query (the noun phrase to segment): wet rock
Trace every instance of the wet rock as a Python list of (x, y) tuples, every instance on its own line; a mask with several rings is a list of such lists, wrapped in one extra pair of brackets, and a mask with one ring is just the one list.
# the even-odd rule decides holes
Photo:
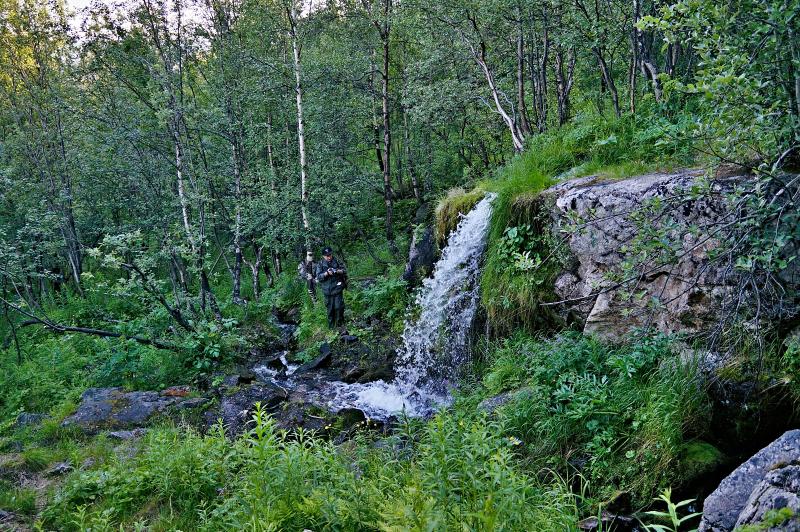
[[(725, 532), (732, 531), (751, 500), (755, 504), (763, 496), (770, 500), (772, 494), (782, 489), (792, 488), (792, 481), (771, 477), (768, 481), (766, 478), (771, 471), (778, 470), (800, 463), (800, 429), (787, 432), (741, 465), (720, 483), (716, 490), (705, 499), (703, 507), (703, 518), (699, 528), (699, 532)], [(753, 506), (743, 518), (749, 519), (757, 515), (762, 515), (767, 511), (759, 506)], [(793, 475), (797, 471), (792, 469), (788, 473)], [(763, 482), (763, 488), (759, 489)]]
[(61, 423), (63, 427), (77, 426), (89, 433), (95, 433), (104, 429), (128, 429), (142, 426), (155, 416), (165, 412), (171, 407), (175, 406), (187, 400), (186, 398), (153, 391), (144, 391), (126, 392), (121, 388), (88, 388), (81, 397), (81, 403), (76, 412)]
[(387, 329), (379, 327), (374, 327), (369, 331), (370, 341), (359, 341), (348, 343), (341, 339), (331, 345), (332, 353), (329, 371), (333, 373), (336, 380), (341, 380), (348, 383), (367, 383), (379, 380), (390, 382), (394, 377), (394, 364), (397, 354), (397, 336)]
[(296, 371), (296, 373), (302, 373), (326, 367), (331, 363), (331, 347), (327, 342), (320, 345), (320, 355), (313, 360), (300, 366)]
[(264, 366), (272, 370), (279, 371), (287, 369), (287, 365), (284, 361), (288, 353), (287, 351), (278, 351), (255, 360), (254, 363), (258, 366)]
[(68, 462), (60, 462), (51, 467), (45, 474), (50, 477), (61, 476), (65, 475), (73, 471), (74, 467)]
[(426, 203), (417, 210), (415, 222), (417, 226), (413, 233), (409, 251), (409, 257), (402, 277), (411, 288), (432, 273), (436, 257), (437, 247), (433, 227), (429, 222), (430, 214), (429, 208)]
[(343, 408), (336, 412), (336, 416), (341, 422), (342, 428), (346, 430), (351, 428), (357, 425), (366, 423), (368, 419), (365, 413), (361, 409), (355, 408)]
[(342, 381), (348, 383), (354, 383), (358, 381), (365, 373), (365, 368), (358, 366), (353, 366), (345, 370), (343, 374)]
[(578, 524), (578, 529), (588, 531), (612, 530), (620, 532), (636, 530), (637, 522), (633, 517), (613, 514), (604, 510), (599, 517), (595, 516), (581, 520)]
[(276, 426), (282, 430), (293, 431), (299, 428), (311, 432), (325, 435), (330, 425), (329, 412), (325, 411), (308, 400), (303, 394), (293, 393), (291, 398), (280, 410), (275, 413), (276, 422)]
[(290, 308), (275, 308), (273, 312), (277, 322), (286, 325), (293, 325), (295, 326), (299, 324), (300, 310), (298, 307), (292, 307)]
[[(542, 208), (549, 209), (555, 232), (567, 236), (564, 269), (555, 279), (554, 292), (559, 299), (572, 301), (556, 309), (563, 319), (577, 323), (586, 332), (612, 339), (622, 339), (636, 327), (653, 326), (666, 333), (703, 331), (717, 323), (720, 300), (736, 280), (710, 258), (708, 253), (719, 243), (705, 235), (696, 233), (692, 229), (723, 221), (730, 215), (724, 197), (742, 177), (735, 176), (713, 181), (711, 194), (699, 199), (683, 197), (683, 193), (705, 177), (701, 170), (684, 170), (679, 172), (649, 174), (622, 180), (604, 180), (596, 176), (574, 179), (557, 184), (542, 194)], [(661, 224), (683, 251), (676, 263), (653, 269), (637, 285), (637, 292), (642, 292), (643, 297), (626, 297), (624, 288), (615, 288), (607, 277), (609, 273), (618, 273), (628, 253), (626, 247), (640, 231), (632, 213), (638, 212), (648, 200), (674, 203)], [(653, 298), (664, 303), (654, 311), (650, 303)], [(581, 220), (581, 229), (572, 230), (575, 219)]]
[(249, 428), (256, 403), (260, 403), (267, 411), (274, 411), (288, 396), (286, 390), (273, 384), (267, 383), (256, 383), (237, 390), (229, 395), (223, 395), (220, 400), (220, 406), (216, 416), (213, 421), (220, 417), (228, 433), (233, 436), (240, 434)]
[(20, 428), (28, 426), (37, 425), (47, 418), (47, 414), (21, 412), (18, 416), (15, 423), (16, 427)]
[(358, 337), (357, 337), (353, 335), (346, 334), (341, 336), (342, 341), (346, 344), (352, 344), (358, 342)]
[(255, 374), (247, 370), (240, 372), (242, 373), (227, 376), (223, 381), (223, 387), (233, 387), (251, 384), (255, 381)]
[(740, 526), (761, 524), (769, 517), (768, 513), (774, 514), (783, 510), (783, 519), (777, 519), (774, 526), (763, 530), (800, 530), (800, 465), (789, 465), (768, 472), (764, 478), (753, 491), (738, 518), (736, 524), (737, 530)]
[(107, 433), (107, 437), (110, 439), (120, 441), (125, 441), (141, 437), (147, 432), (147, 429), (141, 428), (137, 428), (139, 429), (130, 430), (112, 431)]

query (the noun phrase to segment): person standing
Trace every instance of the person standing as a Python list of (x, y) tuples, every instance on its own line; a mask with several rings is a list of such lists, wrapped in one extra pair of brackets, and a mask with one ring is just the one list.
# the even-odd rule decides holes
[(344, 324), (344, 307), (343, 292), (346, 286), (346, 269), (333, 255), (330, 247), (325, 247), (322, 252), (323, 258), (317, 265), (315, 271), (315, 277), (321, 288), (324, 297), (327, 313), (328, 324), (330, 328), (335, 328)]
[(305, 260), (301, 261), (298, 266), (298, 274), (306, 283), (309, 295), (313, 303), (317, 302), (315, 268), (312, 251), (308, 251)]

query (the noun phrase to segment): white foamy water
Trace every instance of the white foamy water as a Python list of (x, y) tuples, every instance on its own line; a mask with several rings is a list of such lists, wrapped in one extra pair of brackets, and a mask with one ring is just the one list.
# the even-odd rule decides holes
[(288, 362), (286, 356), (288, 352), (284, 351), (279, 358), (285, 370), (279, 371), (276, 369), (263, 364), (252, 368), (252, 370), (257, 376), (263, 380), (268, 380), (276, 378), (280, 375), (291, 376), (297, 369), (300, 365), (291, 364)]
[(435, 266), (433, 276), (425, 280), (416, 297), (416, 304), (420, 309), (420, 317), (406, 322), (403, 337), (404, 344), (398, 355), (395, 381), (391, 383), (380, 381), (364, 384), (329, 383), (326, 393), (328, 405), (334, 409), (353, 407), (363, 410), (370, 418), (382, 419), (404, 412), (412, 417), (425, 415), (450, 402), (450, 388), (457, 379), (459, 371), (469, 359), (471, 329), (479, 301), (479, 284), (481, 259), (485, 250), (494, 194), (489, 194), (463, 218), (450, 236), (440, 259)]

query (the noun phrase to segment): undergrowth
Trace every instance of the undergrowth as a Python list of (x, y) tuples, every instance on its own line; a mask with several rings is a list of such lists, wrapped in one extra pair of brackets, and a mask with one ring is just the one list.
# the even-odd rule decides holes
[(694, 440), (706, 434), (710, 406), (704, 390), (698, 385), (694, 367), (680, 361), (668, 337), (650, 336), (628, 345), (611, 345), (574, 333), (565, 333), (551, 340), (535, 340), (521, 334), (502, 342), (494, 354), (494, 361), (483, 381), (488, 394), (510, 390), (521, 390), (499, 411), (503, 432), (518, 439), (525, 458), (533, 469), (552, 468), (562, 471), (577, 470), (588, 480), (595, 497), (602, 500), (619, 490), (629, 491), (638, 504), (645, 504), (659, 491), (672, 485), (682, 485), (691, 480), (686, 474), (703, 473), (695, 455), (690, 467), (683, 463)]
[(483, 530), (564, 530), (572, 528), (578, 517), (576, 501), (562, 481), (534, 477), (516, 468), (512, 441), (499, 435), (496, 425), (483, 418), (441, 415), (425, 425), (410, 424), (377, 447), (364, 440), (340, 447), (301, 432), (290, 438), (275, 429), (274, 422), (260, 409), (255, 413), (255, 427), (250, 433), (232, 442), (226, 439), (221, 428), (205, 436), (168, 427), (149, 432), (135, 458), (110, 463), (100, 470), (74, 473), (43, 516), (44, 527), (68, 530), (148, 527), (152, 529), (238, 530), (367, 529), (396, 530), (464, 529)]

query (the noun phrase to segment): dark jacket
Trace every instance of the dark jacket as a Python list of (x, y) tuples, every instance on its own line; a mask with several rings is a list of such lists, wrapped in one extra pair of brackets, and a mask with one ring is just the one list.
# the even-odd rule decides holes
[[(345, 287), (346, 278), (345, 275), (345, 267), (334, 257), (329, 261), (323, 258), (316, 266), (315, 272), (315, 276), (320, 287), (323, 293), (328, 296), (341, 294)], [(327, 274), (328, 269), (341, 270), (342, 273)]]

